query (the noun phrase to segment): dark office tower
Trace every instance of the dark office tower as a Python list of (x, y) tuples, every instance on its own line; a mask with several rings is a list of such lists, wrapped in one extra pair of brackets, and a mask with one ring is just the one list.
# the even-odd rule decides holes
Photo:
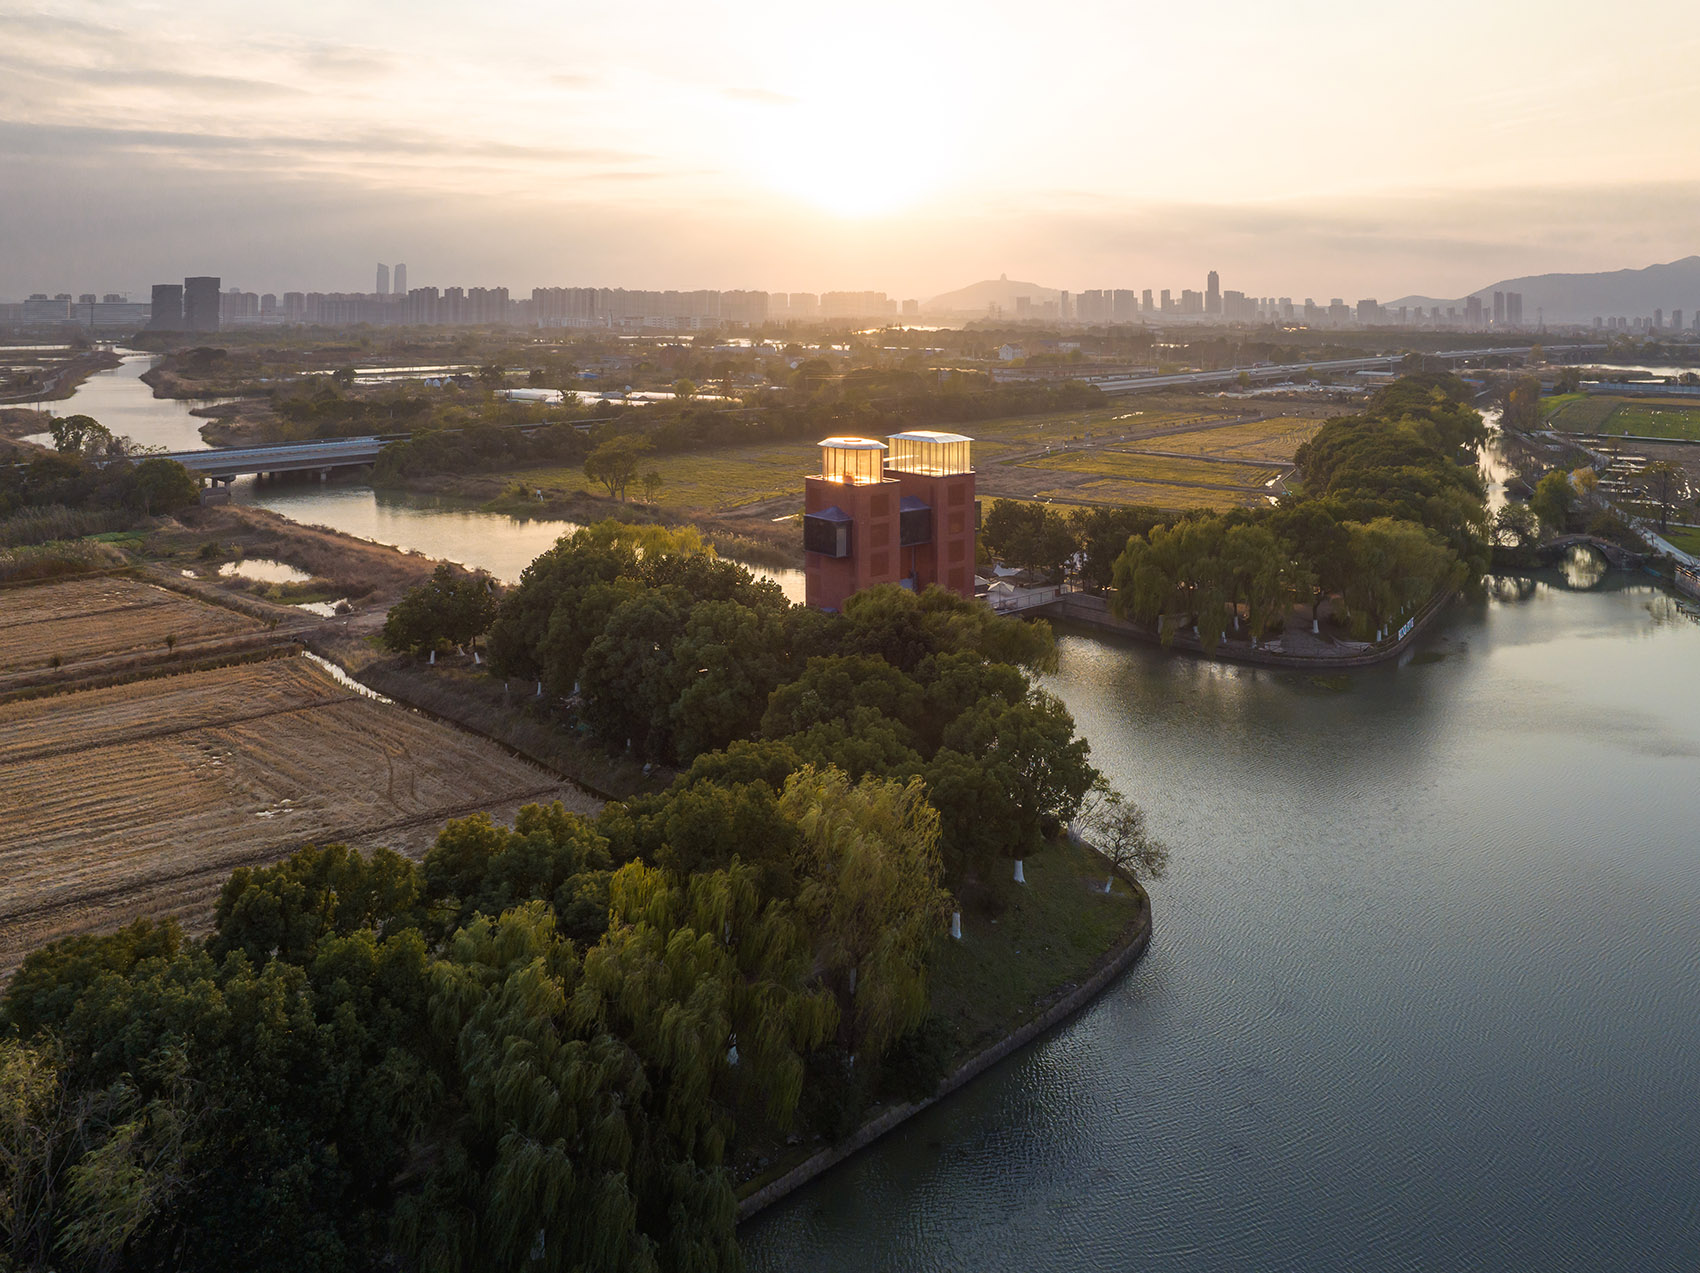
[(1493, 294), (1493, 323), (1495, 327), (1502, 327), (1507, 321), (1506, 292), (1496, 290)]
[(390, 271), (388, 265), (383, 263), (378, 263), (376, 269), (376, 294), (380, 296), (388, 296), (390, 291)]
[(1223, 307), (1219, 276), (1217, 272), (1213, 270), (1208, 272), (1205, 305), (1206, 312), (1213, 315), (1221, 314)]
[(405, 297), (408, 291), (407, 282), (407, 268), (405, 263), (398, 263), (394, 268), (394, 294)]
[(1514, 327), (1520, 327), (1523, 322), (1523, 295), (1519, 292), (1506, 292), (1506, 312), (1507, 322)]
[(152, 292), (149, 328), (158, 331), (184, 331), (184, 289), (182, 285), (158, 284), (152, 286)]
[(186, 277), (183, 289), (183, 330), (194, 332), (216, 332), (220, 329), (221, 277)]

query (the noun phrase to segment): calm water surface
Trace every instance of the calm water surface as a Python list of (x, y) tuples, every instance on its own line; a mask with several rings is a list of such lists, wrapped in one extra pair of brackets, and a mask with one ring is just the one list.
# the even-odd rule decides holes
[(1611, 574), (1591, 591), (1573, 591), (1562, 577), (1510, 584), (1485, 605), (1459, 608), (1410, 665), (1362, 674), (1331, 690), (1300, 676), (1214, 666), (1080, 635), (1065, 635), (1052, 688), (1069, 703), (1101, 766), (1145, 805), (1176, 853), (1171, 878), (1153, 887), (1156, 935), (1143, 963), (1078, 1019), (751, 1224), (744, 1233), (752, 1270), (1169, 1270), (1700, 1269), (1700, 629), (1662, 592)]

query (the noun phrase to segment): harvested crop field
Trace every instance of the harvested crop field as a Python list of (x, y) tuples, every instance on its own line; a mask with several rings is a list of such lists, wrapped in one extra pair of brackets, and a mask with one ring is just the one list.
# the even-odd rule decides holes
[(1297, 449), (1315, 435), (1325, 421), (1319, 418), (1285, 416), (1200, 429), (1131, 443), (1128, 449), (1289, 464)]
[(422, 853), (444, 820), (484, 809), (504, 819), (523, 803), (558, 799), (587, 812), (595, 802), (557, 777), (482, 740), (400, 707), (360, 696), (304, 657), (284, 658), (0, 705), (0, 916), (0, 971), (8, 970), (36, 945), (74, 933), (109, 929), (142, 914), (175, 914), (193, 925), (206, 915), (232, 868), (277, 860), (305, 842), (342, 842)]
[(0, 672), (43, 666), (55, 657), (67, 664), (105, 656), (122, 655), (165, 648), (168, 637), (179, 643), (259, 631), (266, 626), (257, 619), (204, 603), (148, 583), (122, 577), (103, 577), (65, 581), (0, 592)]
[(1280, 466), (1264, 466), (1191, 457), (1177, 457), (1108, 449), (1055, 453), (1026, 462), (1029, 467), (1052, 469), (1135, 482), (1190, 484), (1213, 486), (1249, 487), (1260, 486), (1281, 471)]

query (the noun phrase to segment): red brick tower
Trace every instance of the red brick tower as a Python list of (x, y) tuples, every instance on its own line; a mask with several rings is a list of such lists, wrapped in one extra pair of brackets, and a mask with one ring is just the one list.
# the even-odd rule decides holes
[(970, 599), (974, 596), (977, 523), (974, 470), (971, 465), (971, 439), (960, 434), (918, 430), (891, 435), (886, 471), (901, 487), (900, 572), (919, 591), (935, 583)]
[(837, 611), (854, 592), (880, 583), (897, 582), (919, 590), (936, 583), (969, 598), (973, 597), (976, 531), (975, 476), (970, 464), (970, 439), (958, 434), (913, 431), (892, 435), (889, 459), (886, 445), (870, 439), (839, 437), (822, 441), (822, 474), (805, 479), (806, 599), (811, 606)]
[(864, 588), (898, 580), (898, 524), (899, 484), (884, 473), (885, 444), (866, 438), (835, 437), (822, 440), (822, 474), (805, 479), (804, 542), (806, 561), (806, 599), (809, 606), (838, 611), (848, 597)]

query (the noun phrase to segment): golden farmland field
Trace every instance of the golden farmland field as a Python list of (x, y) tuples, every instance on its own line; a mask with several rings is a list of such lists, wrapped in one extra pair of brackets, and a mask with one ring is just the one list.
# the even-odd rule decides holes
[(1137, 482), (1192, 484), (1209, 486), (1260, 487), (1280, 471), (1277, 467), (1220, 462), (1209, 459), (1161, 456), (1118, 450), (1095, 450), (1055, 453), (1025, 461), (1027, 467), (1059, 470)]
[(98, 657), (163, 649), (168, 636), (180, 643), (258, 631), (266, 626), (259, 620), (195, 600), (154, 585), (123, 577), (70, 580), (0, 592), (0, 672), (43, 666), (55, 657), (67, 664)]
[(1181, 453), (1284, 464), (1290, 462), (1297, 449), (1315, 435), (1325, 421), (1319, 418), (1278, 417), (1221, 426), (1137, 441), (1127, 444), (1129, 450)]
[(202, 919), (233, 867), (275, 861), (305, 842), (345, 842), (423, 851), (445, 819), (482, 809), (507, 817), (521, 803), (559, 799), (587, 811), (595, 802), (558, 778), (493, 745), (401, 707), (358, 696), (304, 657), (291, 657), (0, 705), (0, 959), (0, 971), (11, 968), (31, 949), (65, 934), (109, 929), (145, 913)]

